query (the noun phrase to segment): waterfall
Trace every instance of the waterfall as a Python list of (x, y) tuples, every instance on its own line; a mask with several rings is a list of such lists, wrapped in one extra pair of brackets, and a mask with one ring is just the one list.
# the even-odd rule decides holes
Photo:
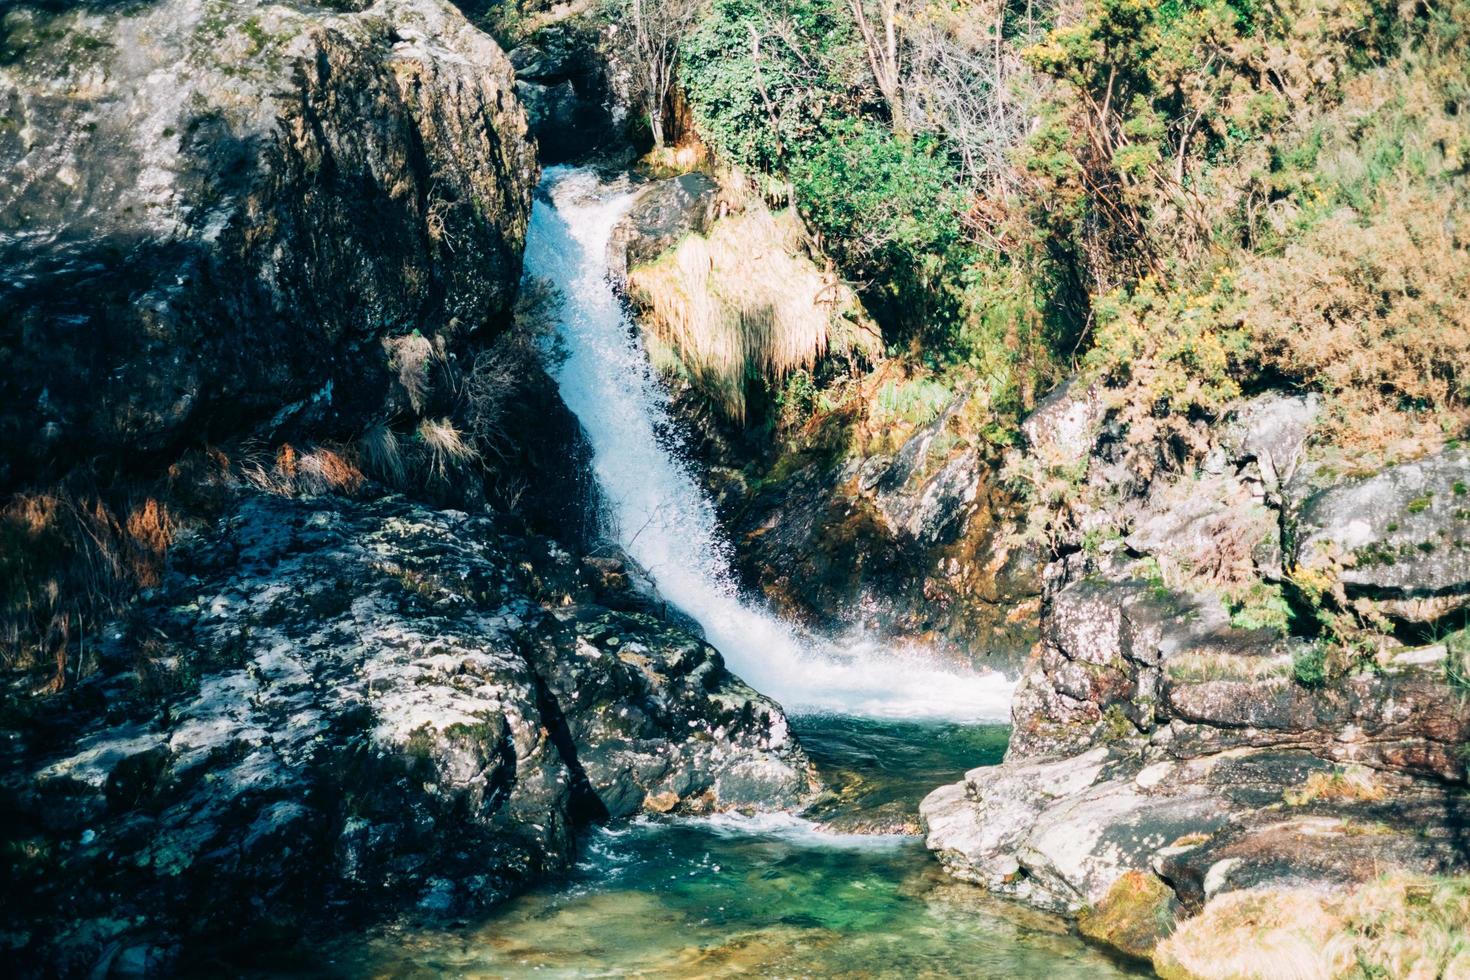
[(613, 536), (652, 575), (663, 597), (700, 623), (733, 672), (792, 712), (817, 711), (869, 716), (978, 721), (1008, 721), (1011, 684), (998, 674), (964, 672), (935, 662), (920, 650), (897, 649), (862, 636), (834, 639), (809, 636), (742, 596), (732, 573), (728, 545), (720, 533), (713, 505), (688, 468), (668, 413), (667, 397), (607, 276), (606, 254), (610, 233), (634, 196), (626, 181), (606, 183), (588, 168), (556, 167), (547, 169), (532, 212), (526, 250), (526, 275), (550, 280), (565, 296), (558, 333), (565, 357), (554, 372), (563, 398), (583, 425), (594, 450), (594, 471), (604, 497)]

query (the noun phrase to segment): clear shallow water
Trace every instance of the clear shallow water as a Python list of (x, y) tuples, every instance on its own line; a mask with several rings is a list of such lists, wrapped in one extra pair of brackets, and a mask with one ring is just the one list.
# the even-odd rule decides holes
[(607, 280), (607, 246), (613, 228), (631, 202), (634, 192), (626, 180), (603, 181), (590, 168), (552, 167), (546, 171), (532, 213), (525, 258), (527, 274), (552, 281), (564, 296), (559, 335), (566, 357), (555, 373), (563, 398), (582, 423), (594, 450), (594, 470), (605, 499), (613, 536), (652, 575), (664, 597), (699, 622), (734, 672), (791, 711), (818, 710), (877, 718), (1001, 721), (1008, 719), (1012, 684), (999, 674), (979, 674), (937, 662), (922, 649), (902, 649), (864, 635), (825, 639), (806, 635), (739, 594), (714, 508), (689, 470), (669, 417), (667, 400), (619, 300)]
[[(323, 949), (310, 973), (347, 977), (710, 977), (744, 975), (771, 977), (910, 977), (1103, 978), (1133, 975), (1053, 919), (986, 896), (980, 889), (944, 877), (915, 836), (832, 834), (801, 818), (780, 814), (641, 821), (588, 833), (580, 861), (569, 877), (515, 899), (483, 922), (455, 930), (394, 926)], [(966, 766), (998, 760), (1006, 730), (992, 726), (893, 725), (827, 716), (796, 718), (794, 728), (830, 781), (862, 768), (877, 795), (911, 798), (913, 786), (956, 779)]]

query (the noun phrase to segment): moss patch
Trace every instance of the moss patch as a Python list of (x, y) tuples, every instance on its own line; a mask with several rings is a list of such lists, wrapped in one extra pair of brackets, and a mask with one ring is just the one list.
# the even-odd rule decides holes
[(1084, 936), (1106, 944), (1130, 956), (1145, 959), (1149, 958), (1157, 944), (1174, 931), (1178, 906), (1174, 893), (1167, 884), (1151, 873), (1134, 870), (1121, 875), (1098, 906), (1084, 909), (1079, 918), (1079, 928)]

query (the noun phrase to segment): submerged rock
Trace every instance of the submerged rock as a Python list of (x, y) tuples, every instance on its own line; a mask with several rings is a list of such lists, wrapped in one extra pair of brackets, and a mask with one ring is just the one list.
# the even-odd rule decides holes
[(495, 43), (443, 0), (381, 0), (321, 7), (264, 0), (142, 0), (126, 4), (6, 5), (0, 79), (0, 207), (0, 355), (8, 365), (0, 384), (0, 487), (55, 473), (82, 459), (133, 461), (139, 453), (166, 453), (199, 436), (218, 440), (274, 416), (272, 431), (305, 420), (351, 434), (382, 406), (387, 383), (381, 338), (416, 331), (445, 337), (451, 357), (466, 334), (501, 323), (514, 297), (537, 165), (508, 62)]
[(271, 935), (291, 936), (303, 911), (386, 911), (410, 906), (436, 916), (495, 902), (567, 863), (580, 824), (634, 813), (795, 807), (813, 792), (813, 774), (777, 706), (742, 684), (704, 641), (652, 616), (587, 605), (576, 562), (550, 542), (520, 536), (495, 518), (432, 510), (394, 498), (365, 503), (249, 495), (211, 531), (178, 543), (169, 579), (104, 653), (108, 665), (75, 696), (96, 709), (11, 738), (18, 755), (5, 769), (5, 805), (13, 823), (6, 887), (12, 962), (84, 974), (121, 946), (192, 949), (197, 941), (228, 950)]

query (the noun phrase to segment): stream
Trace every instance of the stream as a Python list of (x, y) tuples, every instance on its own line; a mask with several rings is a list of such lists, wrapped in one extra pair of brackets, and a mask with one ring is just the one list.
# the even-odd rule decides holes
[[(648, 818), (586, 834), (580, 860), (568, 876), (513, 899), (482, 921), (455, 928), (423, 928), (402, 922), (322, 949), (307, 973), (340, 977), (711, 977), (744, 975), (774, 977), (880, 977), (1103, 978), (1139, 975), (1078, 939), (1063, 923), (944, 876), (916, 836), (831, 833), (800, 817), (779, 814), (748, 817), (728, 814), (702, 818)], [(827, 780), (859, 809), (906, 800), (912, 812), (923, 792), (975, 765), (999, 762), (1008, 736), (1004, 726), (924, 722), (867, 721), (840, 715), (793, 717), (793, 727)]]
[[(555, 374), (561, 393), (589, 435), (610, 536), (651, 573), (663, 597), (697, 620), (736, 674), (786, 707), (794, 730), (832, 791), (804, 817), (784, 814), (649, 818), (586, 832), (572, 873), (510, 901), (482, 921), (441, 928), (401, 922), (323, 946), (306, 969), (314, 975), (415, 977), (462, 976), (953, 976), (1087, 978), (1129, 975), (1127, 969), (1083, 942), (1061, 921), (994, 898), (943, 875), (916, 835), (918, 803), (929, 790), (1004, 756), (1012, 684), (998, 674), (978, 674), (861, 635), (827, 638), (805, 634), (739, 593), (713, 508), (686, 463), (662, 391), (620, 300), (607, 280), (606, 243), (637, 189), (625, 176), (606, 180), (588, 168), (549, 167), (535, 202), (526, 251), (526, 274), (550, 280), (563, 294)], [(847, 833), (852, 828), (906, 833)]]

